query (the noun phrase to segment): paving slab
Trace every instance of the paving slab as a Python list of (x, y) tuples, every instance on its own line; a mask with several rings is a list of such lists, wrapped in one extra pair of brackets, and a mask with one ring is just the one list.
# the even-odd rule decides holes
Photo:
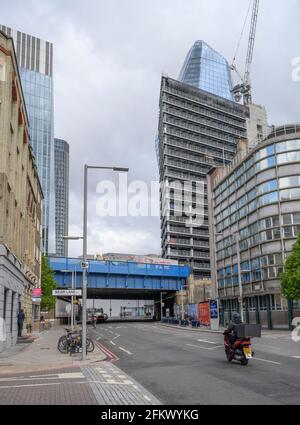
[[(58, 339), (65, 333), (63, 327), (59, 327), (44, 331), (43, 331), (35, 341), (30, 344), (21, 344), (22, 350), (16, 348), (1, 354), (0, 361), (0, 375), (23, 371), (33, 371), (57, 368), (60, 367), (76, 367), (82, 363), (80, 353), (71, 355), (60, 353), (57, 347)], [(100, 347), (95, 344), (95, 349), (93, 353), (88, 353), (86, 361), (83, 363), (87, 364), (102, 361), (106, 359), (106, 354), (102, 351)]]

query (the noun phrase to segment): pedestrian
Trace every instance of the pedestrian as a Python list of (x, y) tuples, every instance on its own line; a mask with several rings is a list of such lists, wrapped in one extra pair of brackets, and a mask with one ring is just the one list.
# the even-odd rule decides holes
[(44, 331), (45, 327), (45, 320), (43, 314), (40, 318), (40, 330), (43, 331)]
[(18, 329), (18, 337), (20, 337), (22, 336), (23, 326), (25, 318), (24, 310), (22, 309), (20, 309), (17, 317)]

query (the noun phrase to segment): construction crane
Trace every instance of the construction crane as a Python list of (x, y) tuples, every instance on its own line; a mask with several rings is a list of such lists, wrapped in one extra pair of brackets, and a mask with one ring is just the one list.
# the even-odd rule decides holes
[[(235, 56), (231, 65), (231, 69), (235, 71), (239, 76), (243, 83), (237, 85), (233, 87), (232, 92), (236, 101), (239, 102), (242, 97), (245, 105), (253, 103), (252, 102), (251, 84), (250, 73), (253, 56), (254, 47), (256, 31), (258, 15), (259, 5), (259, 0), (253, 0), (253, 6), (251, 22), (247, 53), (246, 60), (246, 65), (245, 69), (244, 78), (240, 75), (235, 64)], [(247, 15), (247, 17), (250, 9), (250, 4)], [(244, 30), (243, 27), (242, 34)], [(239, 42), (240, 44), (241, 37)]]

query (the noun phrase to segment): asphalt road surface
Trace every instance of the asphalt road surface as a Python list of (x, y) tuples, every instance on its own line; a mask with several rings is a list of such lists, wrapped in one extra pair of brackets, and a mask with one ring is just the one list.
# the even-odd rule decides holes
[(236, 362), (228, 363), (225, 356), (223, 345), (223, 336), (218, 334), (170, 328), (157, 323), (107, 323), (98, 325), (96, 330), (89, 329), (90, 334), (113, 355), (111, 361), (145, 388), (164, 404), (296, 404), (300, 404), (300, 344), (293, 341), (289, 332), (271, 332), (253, 340), (254, 359), (245, 367)]

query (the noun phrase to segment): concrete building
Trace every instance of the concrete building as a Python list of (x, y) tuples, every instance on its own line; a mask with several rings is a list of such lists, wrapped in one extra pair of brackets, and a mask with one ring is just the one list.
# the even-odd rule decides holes
[(41, 226), (42, 212), (41, 205), (43, 196), (35, 160), (30, 142), (29, 129), (29, 124), (14, 47), (13, 40), (0, 31), (0, 351), (14, 344), (17, 338), (17, 313), (20, 308), (24, 308), (26, 317), (24, 325), (32, 325), (35, 318), (37, 318), (39, 306), (32, 303), (32, 289), (40, 286), (41, 254)]
[[(208, 178), (208, 191), (211, 243), (211, 264), (214, 295), (219, 297), (224, 323), (230, 319), (232, 312), (239, 309), (239, 303), (242, 299), (245, 318), (249, 323), (259, 323), (270, 328), (288, 326), (288, 305), (280, 290), (280, 275), (283, 270), (285, 258), (291, 251), (297, 235), (300, 231), (300, 125), (293, 124), (275, 128), (264, 140), (253, 148), (242, 149), (231, 167), (213, 169)], [(300, 303), (294, 303), (295, 316), (300, 316)]]
[(166, 77), (162, 77), (161, 85), (158, 145), (159, 169), (161, 188), (161, 230), (162, 252), (163, 257), (178, 260), (180, 264), (188, 264), (192, 267), (195, 277), (202, 279), (210, 278), (210, 264), (206, 177), (212, 167), (230, 163), (236, 154), (237, 146), (240, 139), (246, 139), (246, 119), (249, 115), (249, 111), (246, 107), (235, 102), (173, 79)]
[[(39, 175), (44, 195), (42, 224), (43, 228), (43, 252), (46, 253), (55, 251), (54, 227), (55, 223), (54, 166), (54, 147), (53, 124), (53, 44), (47, 41), (42, 40), (34, 36), (15, 30), (0, 24), (0, 29), (7, 35), (13, 38), (21, 78), (22, 86), (29, 118), (30, 130), (30, 138), (36, 160)], [(49, 242), (50, 232), (52, 236), (50, 248)]]
[(63, 239), (63, 236), (68, 235), (69, 215), (69, 145), (65, 140), (54, 138), (54, 151), (55, 195), (55, 237), (56, 249), (55, 251), (56, 255), (67, 257), (68, 255), (68, 245), (67, 241)]

